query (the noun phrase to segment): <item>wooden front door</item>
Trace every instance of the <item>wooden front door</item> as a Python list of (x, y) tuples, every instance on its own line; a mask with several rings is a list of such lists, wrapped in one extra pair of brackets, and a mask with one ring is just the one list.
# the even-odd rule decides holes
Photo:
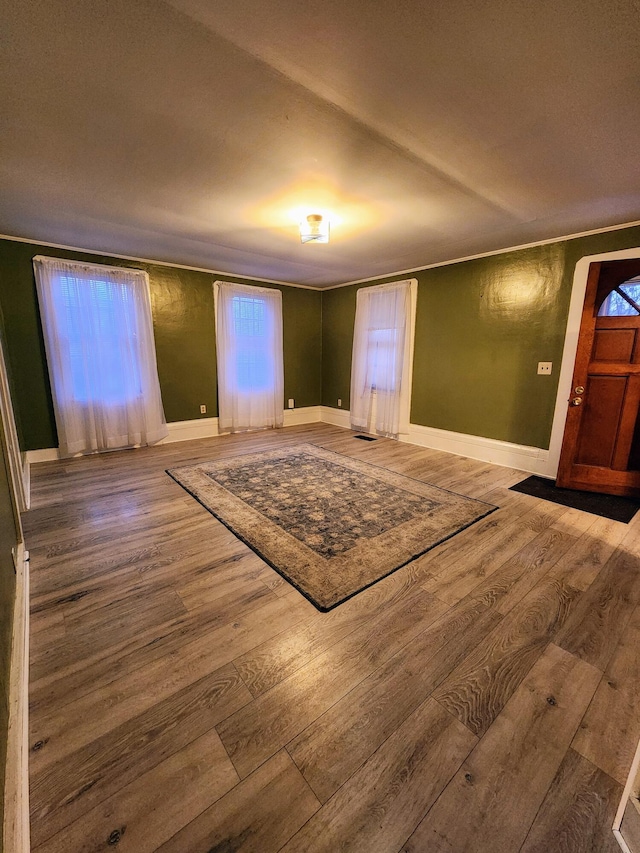
[(567, 419), (557, 480), (557, 486), (618, 495), (640, 496), (640, 259), (595, 263), (590, 266)]

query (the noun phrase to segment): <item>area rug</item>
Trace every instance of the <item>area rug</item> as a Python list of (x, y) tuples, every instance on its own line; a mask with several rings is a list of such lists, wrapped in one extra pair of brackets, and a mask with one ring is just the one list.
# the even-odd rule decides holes
[(321, 611), (327, 611), (494, 511), (496, 507), (310, 444), (299, 445), (172, 469), (166, 472), (280, 574), (290, 582)]
[(640, 500), (633, 498), (609, 495), (557, 487), (554, 481), (533, 475), (513, 486), (511, 490), (526, 494), (565, 506), (628, 524), (640, 508)]

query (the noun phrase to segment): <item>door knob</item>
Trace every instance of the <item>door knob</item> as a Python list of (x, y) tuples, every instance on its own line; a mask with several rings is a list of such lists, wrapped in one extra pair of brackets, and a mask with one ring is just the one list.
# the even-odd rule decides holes
[(580, 406), (582, 402), (582, 398), (580, 397), (574, 397), (570, 402), (571, 407), (572, 406)]

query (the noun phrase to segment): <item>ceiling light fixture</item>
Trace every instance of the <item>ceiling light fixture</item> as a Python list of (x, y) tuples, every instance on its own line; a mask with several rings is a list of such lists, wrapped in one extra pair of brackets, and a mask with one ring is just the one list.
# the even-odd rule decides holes
[(318, 214), (308, 214), (305, 219), (300, 222), (300, 234), (302, 243), (329, 243), (329, 221), (324, 219), (322, 215)]

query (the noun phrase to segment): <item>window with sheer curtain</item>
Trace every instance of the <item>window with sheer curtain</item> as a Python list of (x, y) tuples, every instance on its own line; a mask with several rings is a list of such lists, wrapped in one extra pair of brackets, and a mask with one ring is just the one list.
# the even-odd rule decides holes
[(155, 443), (168, 435), (158, 380), (147, 274), (137, 270), (89, 264), (39, 256), (33, 259), (60, 450), (63, 456)]
[(357, 293), (352, 360), (351, 399), (351, 427), (392, 437), (408, 433), (413, 342), (417, 281), (409, 280), (392, 284), (360, 288)]
[(216, 306), (216, 341), (218, 376), (219, 430), (234, 432), (256, 429), (282, 427), (284, 415), (284, 385), (282, 319), (282, 293), (278, 290), (216, 281), (214, 287)]

